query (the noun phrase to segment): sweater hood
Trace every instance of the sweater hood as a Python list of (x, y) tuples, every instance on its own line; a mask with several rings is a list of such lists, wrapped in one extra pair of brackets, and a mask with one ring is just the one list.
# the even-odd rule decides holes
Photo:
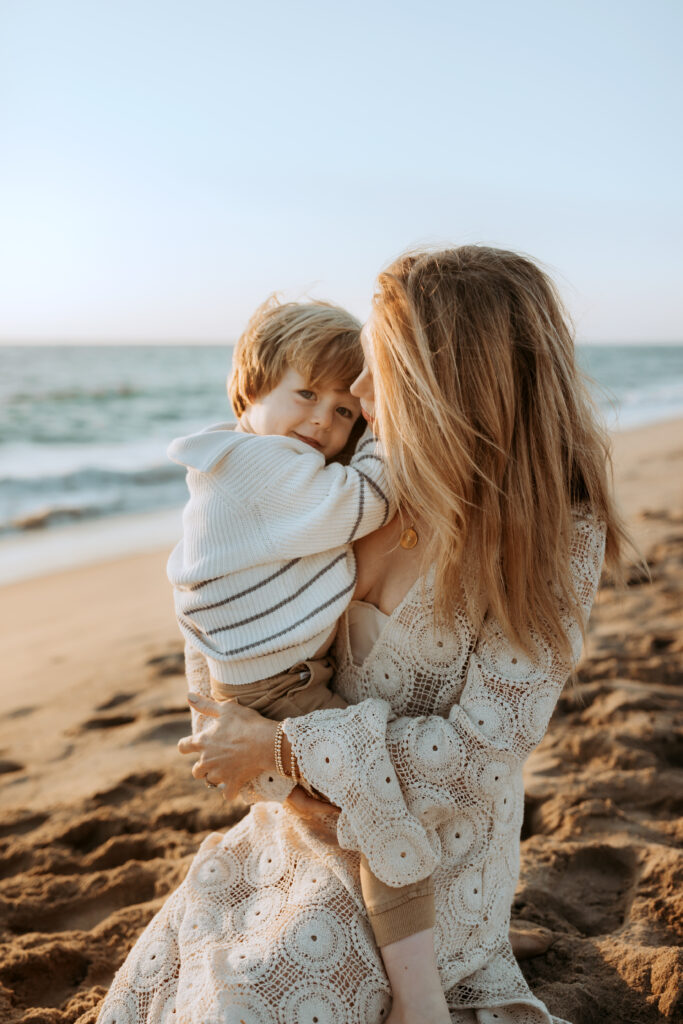
[(248, 435), (235, 431), (235, 423), (219, 423), (210, 426), (197, 433), (174, 439), (166, 450), (169, 459), (186, 467), (207, 473), (238, 444), (242, 442)]

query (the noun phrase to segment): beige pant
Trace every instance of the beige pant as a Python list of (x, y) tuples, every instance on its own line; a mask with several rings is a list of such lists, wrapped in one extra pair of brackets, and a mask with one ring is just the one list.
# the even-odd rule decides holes
[[(329, 687), (334, 671), (332, 658), (324, 657), (300, 663), (285, 673), (249, 684), (235, 685), (221, 683), (211, 678), (212, 696), (219, 701), (234, 696), (240, 704), (254, 708), (266, 717), (278, 721), (325, 708), (345, 708), (348, 704)], [(360, 877), (363, 896), (377, 944), (382, 947), (435, 925), (434, 891), (431, 878), (398, 888), (387, 886), (371, 873), (365, 855), (361, 854)]]

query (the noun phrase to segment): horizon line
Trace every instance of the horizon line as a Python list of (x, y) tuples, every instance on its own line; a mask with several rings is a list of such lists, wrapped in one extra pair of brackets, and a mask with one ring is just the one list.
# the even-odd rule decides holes
[[(0, 338), (0, 347), (98, 347), (131, 347), (160, 346), (175, 347), (204, 346), (208, 347), (233, 346), (237, 339), (207, 337), (203, 338), (163, 338), (159, 337), (137, 338), (100, 337), (91, 338), (68, 338), (40, 337), (18, 338)], [(614, 337), (610, 338), (576, 338), (576, 345), (622, 345), (683, 346), (683, 337), (676, 339), (649, 338), (627, 339)]]

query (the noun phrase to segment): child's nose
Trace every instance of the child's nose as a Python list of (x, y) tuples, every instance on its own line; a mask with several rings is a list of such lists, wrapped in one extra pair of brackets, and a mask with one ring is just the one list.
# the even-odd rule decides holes
[(333, 409), (329, 408), (322, 404), (316, 406), (313, 414), (312, 421), (314, 424), (319, 426), (323, 429), (327, 429), (331, 426), (333, 414)]

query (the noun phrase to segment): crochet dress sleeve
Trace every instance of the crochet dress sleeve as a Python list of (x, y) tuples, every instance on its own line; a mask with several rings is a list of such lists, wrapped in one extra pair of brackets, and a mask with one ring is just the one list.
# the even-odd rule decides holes
[(467, 840), (480, 846), (489, 841), (497, 821), (510, 821), (511, 778), (544, 735), (558, 696), (582, 649), (581, 619), (586, 623), (598, 585), (604, 550), (604, 530), (590, 517), (583, 517), (575, 526), (571, 554), (572, 581), (581, 607), (564, 617), (572, 655), (564, 656), (547, 644), (540, 647), (534, 660), (509, 644), (495, 619), (486, 618), (467, 664), (463, 690), (446, 718), (440, 715), (394, 716), (387, 701), (372, 697), (342, 710), (324, 710), (286, 721), (284, 728), (296, 755), (301, 773), (309, 783), (342, 809), (336, 830), (341, 847), (364, 853), (373, 873), (386, 884), (397, 887), (428, 877), (441, 860), (441, 840), (460, 841), (460, 829), (438, 829), (443, 825), (463, 820)]
[[(186, 680), (189, 693), (197, 693), (205, 697), (211, 698), (211, 687), (209, 667), (205, 655), (187, 641), (184, 650)], [(191, 707), (192, 732), (195, 737), (205, 725), (211, 721), (210, 717), (202, 715)]]

